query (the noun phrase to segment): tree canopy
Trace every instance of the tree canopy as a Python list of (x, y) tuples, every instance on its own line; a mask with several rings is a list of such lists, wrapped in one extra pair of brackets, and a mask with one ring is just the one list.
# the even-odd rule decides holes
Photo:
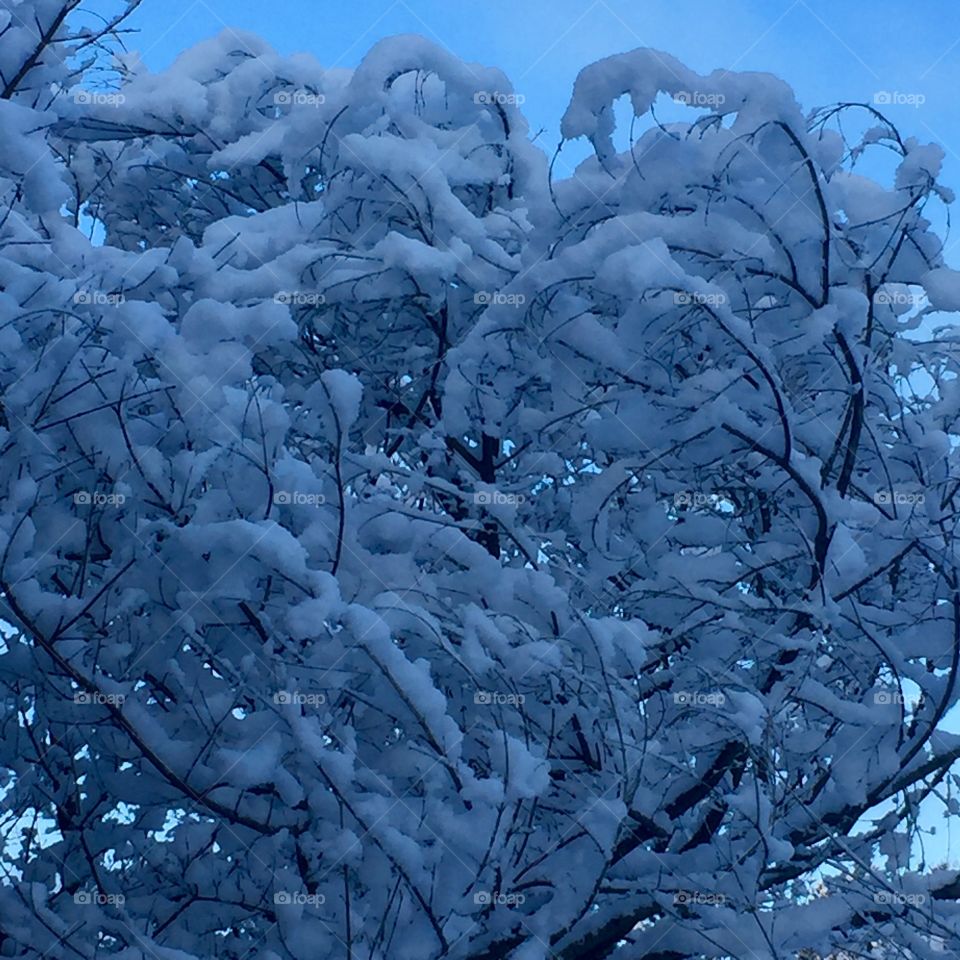
[[(960, 740), (944, 724), (958, 697), (960, 650), (957, 273), (943, 262), (941, 148), (904, 137), (876, 105), (845, 103), (804, 113), (787, 84), (766, 73), (694, 73), (665, 53), (640, 48), (582, 69), (562, 121), (562, 145), (586, 137), (592, 152), (566, 179), (533, 139), (509, 79), (411, 35), (377, 43), (354, 70), (325, 70), (309, 56), (281, 57), (257, 37), (226, 31), (155, 74), (113, 44), (129, 7), (95, 31), (78, 25), (75, 0), (0, 0), (0, 772), (0, 957), (146, 960), (436, 960), (656, 960), (826, 957), (940, 958), (960, 942), (960, 872), (928, 863), (921, 850), (920, 804), (941, 801), (952, 816)], [(617, 130), (615, 104), (626, 96), (634, 122)], [(660, 119), (663, 104), (688, 110), (683, 120)]]

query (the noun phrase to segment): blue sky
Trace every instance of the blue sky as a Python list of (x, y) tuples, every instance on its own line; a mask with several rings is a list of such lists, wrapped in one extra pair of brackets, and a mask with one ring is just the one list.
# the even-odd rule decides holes
[(807, 107), (842, 99), (869, 99), (879, 89), (925, 94), (923, 106), (894, 109), (918, 136), (937, 140), (947, 148), (955, 175), (960, 173), (960, 112), (957, 108), (957, 83), (960, 78), (960, 5), (951, 0), (927, 0), (920, 6), (896, 0), (853, 3), (836, 0), (641, 0), (352, 0), (273, 0), (145, 0), (131, 22), (143, 31), (129, 43), (141, 50), (149, 66), (163, 68), (180, 50), (229, 26), (258, 33), (283, 53), (309, 51), (325, 66), (354, 66), (373, 42), (390, 34), (412, 32), (426, 35), (466, 59), (503, 68), (527, 99), (526, 108), (534, 124), (555, 127), (578, 69), (592, 60), (639, 46), (653, 46), (670, 53), (702, 72), (715, 68), (771, 71), (790, 81)]
[[(502, 68), (525, 99), (524, 109), (533, 130), (545, 129), (540, 141), (551, 152), (557, 143), (559, 123), (578, 69), (596, 59), (642, 45), (666, 51), (702, 73), (717, 68), (774, 72), (789, 82), (806, 108), (842, 100), (871, 101), (878, 91), (896, 92), (924, 100), (919, 106), (895, 105), (886, 109), (904, 134), (939, 143), (946, 152), (944, 181), (960, 193), (960, 5), (954, 0), (927, 0), (922, 5), (893, 0), (853, 3), (841, 0), (530, 0), (276, 0), (145, 0), (130, 22), (142, 32), (127, 39), (153, 70), (165, 67), (184, 49), (229, 27), (258, 33), (282, 53), (309, 52), (325, 66), (353, 67), (376, 40), (398, 33), (420, 33), (465, 59)], [(954, 266), (960, 265), (960, 238), (951, 236), (946, 259)], [(567, 153), (571, 160), (584, 154), (576, 150)]]

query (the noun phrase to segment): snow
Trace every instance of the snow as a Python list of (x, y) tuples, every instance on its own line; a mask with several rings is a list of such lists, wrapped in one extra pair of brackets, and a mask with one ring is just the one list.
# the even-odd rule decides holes
[[(465, 62), (423, 37), (382, 40), (354, 71), (278, 54), (256, 37), (227, 30), (154, 74), (131, 52), (111, 103), (69, 96), (93, 88), (94, 73), (70, 74), (71, 26), (0, 107), (0, 580), (3, 803), (17, 825), (0, 890), (0, 954), (25, 958), (101, 952), (186, 960), (255, 955), (284, 960), (344, 954), (373, 960), (580, 957), (869, 955), (932, 958), (931, 936), (960, 937), (953, 874), (917, 857), (929, 810), (955, 787), (956, 491), (960, 394), (950, 313), (960, 312), (960, 286), (925, 201), (946, 200), (940, 148), (877, 125), (850, 148), (821, 112), (804, 117), (786, 84), (766, 74), (692, 71), (662, 52), (638, 49), (585, 67), (574, 87), (562, 135), (592, 140), (595, 154), (564, 178), (530, 139), (521, 96), (499, 70)], [(40, 39), (31, 17), (0, 30), (0, 73), (11, 78)], [(616, 153), (613, 104), (626, 94), (639, 121), (632, 151)], [(875, 147), (900, 153), (892, 184), (854, 172)], [(662, 96), (686, 103), (685, 121), (654, 123)], [(78, 900), (75, 893), (122, 890), (123, 903)], [(36, 0), (41, 25), (56, 2)]]
[(939, 267), (924, 273), (920, 279), (930, 303), (935, 309), (953, 312), (960, 310), (960, 271), (945, 267)]

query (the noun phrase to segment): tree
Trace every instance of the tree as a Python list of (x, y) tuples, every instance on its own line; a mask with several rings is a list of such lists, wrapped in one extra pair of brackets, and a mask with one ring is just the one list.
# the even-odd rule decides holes
[[(562, 182), (533, 142), (508, 79), (408, 36), (378, 43), (355, 71), (324, 71), (307, 57), (281, 58), (253, 36), (221, 34), (156, 76), (122, 53), (118, 87), (91, 86), (70, 52), (87, 41), (70, 5), (35, 6), (35, 22), (9, 1), (0, 55), (5, 83), (0, 331), (2, 545), (4, 842), (0, 955), (13, 957), (236, 958), (467, 958), (941, 957), (960, 937), (960, 873), (917, 859), (920, 803), (951, 796), (960, 744), (943, 726), (957, 699), (960, 599), (955, 539), (957, 355), (949, 313), (960, 309), (960, 284), (924, 211), (953, 197), (937, 182), (942, 152), (902, 136), (873, 105), (844, 104), (803, 116), (787, 86), (767, 74), (694, 74), (667, 55), (640, 49), (582, 70), (562, 126), (565, 141), (588, 136), (595, 154)], [(889, 187), (854, 169), (880, 149), (897, 160)], [(629, 142), (616, 145), (613, 103), (627, 93), (636, 119)], [(695, 109), (683, 122), (657, 119), (663, 95)], [(844, 138), (859, 113), (863, 136)]]

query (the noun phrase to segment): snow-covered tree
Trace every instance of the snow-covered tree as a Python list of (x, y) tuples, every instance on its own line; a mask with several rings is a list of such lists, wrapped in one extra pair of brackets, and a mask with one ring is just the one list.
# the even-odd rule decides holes
[[(952, 815), (960, 741), (944, 724), (960, 693), (960, 572), (955, 538), (960, 400), (954, 312), (960, 310), (960, 276), (945, 265), (932, 213), (953, 199), (938, 180), (942, 151), (903, 137), (872, 105), (846, 104), (804, 115), (785, 84), (768, 75), (721, 72), (701, 77), (664, 54), (642, 49), (585, 68), (562, 123), (563, 142), (588, 137), (594, 154), (563, 181), (533, 142), (508, 79), (409, 36), (378, 43), (355, 71), (323, 69), (308, 57), (281, 58), (255, 37), (225, 32), (153, 75), (130, 53), (117, 56), (113, 88), (98, 73), (124, 15), (84, 30), (71, 3), (3, 3), (0, 181), (0, 575), (3, 813), (0, 956), (404, 960), (941, 957), (960, 943), (960, 872), (925, 862), (918, 809), (941, 800)], [(614, 128), (614, 104), (626, 94), (635, 117), (628, 138)], [(657, 118), (671, 99), (693, 111), (681, 122)]]

